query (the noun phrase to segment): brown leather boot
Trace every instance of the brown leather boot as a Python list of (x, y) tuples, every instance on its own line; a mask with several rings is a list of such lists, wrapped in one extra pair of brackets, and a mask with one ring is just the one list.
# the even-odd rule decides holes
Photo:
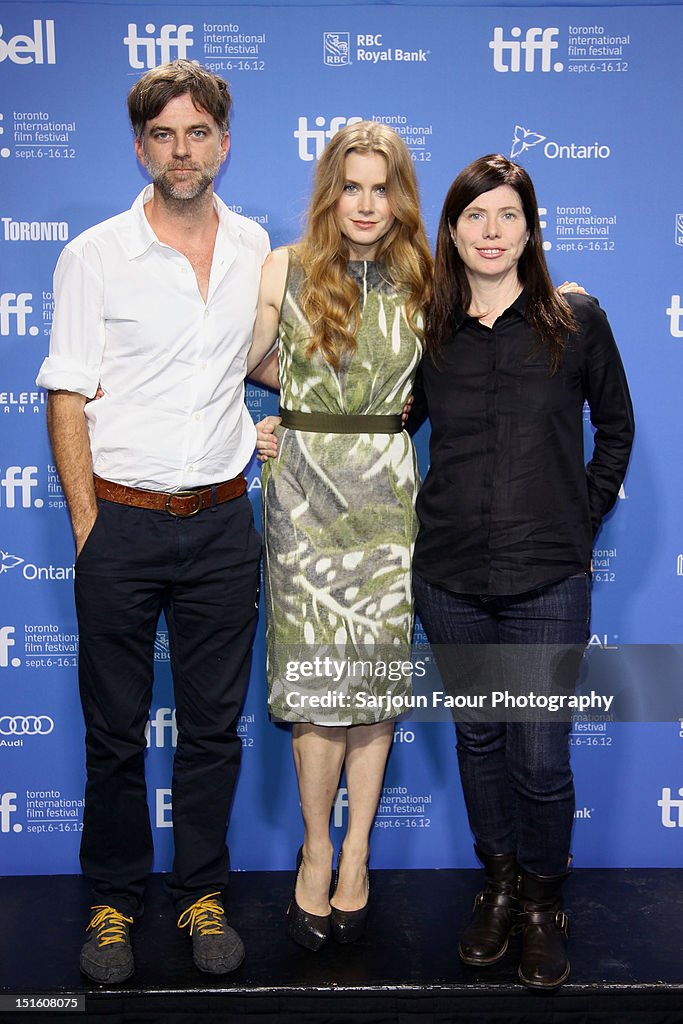
[(516, 896), (519, 870), (514, 853), (486, 855), (475, 846), (475, 851), (484, 866), (486, 875), (485, 888), (475, 897), (473, 921), (461, 938), (458, 951), (460, 959), (468, 965), (483, 966), (495, 963), (503, 957), (508, 947), (508, 939), (516, 921), (519, 905)]
[(562, 886), (571, 871), (555, 876), (540, 876), (522, 872), (519, 893), (521, 908), (517, 924), (522, 936), (522, 951), (518, 975), (521, 981), (530, 988), (539, 989), (557, 988), (566, 981), (571, 971), (566, 952), (566, 942), (569, 933), (567, 916), (561, 908), (561, 892)]

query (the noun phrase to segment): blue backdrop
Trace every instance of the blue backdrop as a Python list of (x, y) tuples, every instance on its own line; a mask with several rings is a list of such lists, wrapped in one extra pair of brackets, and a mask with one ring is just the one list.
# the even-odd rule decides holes
[[(50, 455), (45, 426), (45, 396), (33, 383), (47, 346), (53, 305), (52, 271), (62, 245), (83, 229), (129, 206), (144, 182), (126, 117), (125, 95), (143, 70), (177, 56), (200, 60), (230, 80), (235, 98), (231, 155), (217, 186), (226, 203), (266, 226), (274, 246), (297, 237), (316, 158), (332, 133), (353, 118), (381, 119), (402, 133), (417, 165), (427, 226), (432, 236), (443, 196), (455, 173), (474, 157), (496, 150), (525, 164), (537, 185), (548, 258), (554, 280), (577, 279), (601, 299), (621, 348), (637, 410), (638, 440), (617, 509), (601, 529), (594, 554), (595, 579), (592, 647), (618, 650), (627, 644), (672, 645), (680, 642), (683, 577), (680, 464), (683, 255), (683, 144), (677, 116), (683, 81), (680, 47), (683, 12), (672, 6), (483, 7), (418, 4), (181, 5), (5, 2), (0, 15), (0, 256), (0, 550), (0, 870), (3, 874), (77, 872), (84, 777), (83, 732), (76, 682), (77, 632), (72, 599), (73, 545), (65, 503)], [(683, 833), (683, 722), (604, 724), (588, 732), (577, 724), (572, 735), (578, 806), (573, 847), (576, 866), (667, 866), (680, 864)], [(373, 838), (374, 866), (471, 866), (474, 860), (457, 776), (452, 725), (404, 722), (398, 727)], [(245, 758), (229, 835), (235, 868), (290, 868), (301, 830), (288, 730), (268, 722), (265, 706), (263, 630), (257, 639), (251, 685), (241, 724)], [(170, 765), (175, 737), (167, 632), (160, 622), (147, 765), (157, 871), (169, 867), (171, 853)], [(255, 419), (275, 409), (273, 396), (249, 386), (247, 400)], [(259, 467), (253, 463), (248, 474), (256, 515), (260, 516)], [(334, 829), (345, 823), (345, 791), (340, 789), (334, 812)], [(643, 668), (640, 686), (657, 685)], [(417, 438), (424, 465), (425, 431)]]

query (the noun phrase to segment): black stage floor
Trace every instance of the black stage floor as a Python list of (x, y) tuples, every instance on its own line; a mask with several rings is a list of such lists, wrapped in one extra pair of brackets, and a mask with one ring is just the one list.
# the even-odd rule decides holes
[[(137, 968), (133, 977), (121, 987), (107, 989), (87, 982), (78, 971), (78, 955), (88, 914), (89, 886), (78, 876), (5, 877), (0, 879), (0, 1022), (18, 1024), (20, 1020), (144, 1024), (161, 1021), (171, 1024), (352, 1024), (633, 1024), (683, 1024), (683, 872), (671, 869), (649, 870), (577, 870), (567, 886), (567, 906), (571, 920), (571, 978), (557, 994), (531, 993), (516, 982), (516, 946), (500, 963), (483, 971), (461, 966), (456, 955), (458, 930), (468, 916), (481, 876), (473, 870), (372, 871), (372, 905), (365, 938), (354, 947), (331, 944), (316, 954), (298, 948), (285, 936), (284, 917), (294, 872), (247, 872), (233, 875), (229, 918), (245, 940), (248, 957), (236, 973), (215, 980), (193, 968), (187, 934), (178, 930), (159, 875), (150, 878), (146, 912), (133, 934)], [(85, 996), (85, 1013), (7, 1011), (8, 998), (21, 995), (41, 997)]]

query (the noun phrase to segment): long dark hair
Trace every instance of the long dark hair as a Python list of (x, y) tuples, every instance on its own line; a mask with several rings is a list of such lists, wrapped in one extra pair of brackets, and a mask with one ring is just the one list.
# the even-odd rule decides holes
[(450, 228), (455, 226), (462, 212), (481, 194), (503, 185), (511, 186), (519, 196), (529, 233), (529, 237), (517, 267), (520, 282), (528, 294), (527, 316), (537, 336), (538, 344), (549, 353), (551, 372), (556, 373), (569, 333), (577, 327), (570, 307), (556, 291), (550, 279), (543, 250), (537, 201), (533, 185), (527, 172), (500, 154), (491, 154), (477, 159), (460, 172), (448, 190), (439, 222), (435, 259), (433, 292), (426, 323), (426, 347), (432, 355), (436, 355), (447, 337), (454, 308), (458, 305), (468, 311), (472, 297), (465, 266), (451, 236)]

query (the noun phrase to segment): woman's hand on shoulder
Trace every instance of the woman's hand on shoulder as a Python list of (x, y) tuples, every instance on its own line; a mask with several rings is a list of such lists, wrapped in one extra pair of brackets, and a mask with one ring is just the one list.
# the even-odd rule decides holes
[(274, 433), (275, 428), (279, 425), (281, 418), (278, 416), (267, 416), (256, 424), (257, 438), (256, 445), (257, 457), (260, 462), (265, 462), (270, 458), (276, 458), (278, 454), (278, 440)]

